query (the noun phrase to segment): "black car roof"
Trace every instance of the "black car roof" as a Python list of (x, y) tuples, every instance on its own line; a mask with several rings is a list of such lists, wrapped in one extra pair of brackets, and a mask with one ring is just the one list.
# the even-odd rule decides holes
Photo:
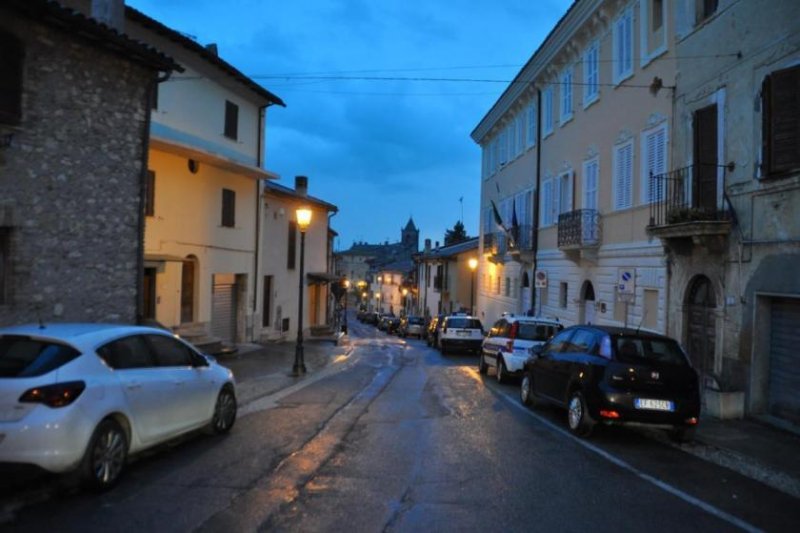
[(670, 337), (659, 333), (648, 330), (644, 330), (627, 327), (611, 326), (590, 324), (576, 324), (566, 329), (581, 328), (589, 328), (605, 332), (611, 335), (615, 335), (636, 336), (654, 338), (660, 338), (674, 340)]

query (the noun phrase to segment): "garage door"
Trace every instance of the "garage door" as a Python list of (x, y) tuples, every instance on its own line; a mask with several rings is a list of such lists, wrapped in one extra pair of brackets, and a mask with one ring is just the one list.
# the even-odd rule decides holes
[(237, 317), (236, 284), (218, 283), (213, 284), (212, 301), (212, 310), (211, 331), (213, 335), (219, 338), (224, 342), (231, 344), (235, 343), (236, 337), (236, 333)]
[(771, 310), (770, 353), (769, 394), (769, 410), (771, 414), (800, 425), (800, 349), (800, 299), (778, 298), (773, 300)]

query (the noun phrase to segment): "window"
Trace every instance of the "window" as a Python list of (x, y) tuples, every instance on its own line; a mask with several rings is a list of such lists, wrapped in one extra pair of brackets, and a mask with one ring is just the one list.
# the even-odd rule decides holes
[(499, 165), (502, 166), (506, 164), (508, 160), (508, 141), (507, 128), (503, 128), (500, 133), (499, 138)]
[(27, 336), (8, 335), (0, 337), (0, 378), (10, 377), (15, 378), (20, 378), (41, 376), (58, 368), (79, 356), (80, 352), (69, 346), (57, 343), (40, 340), (34, 340)]
[(779, 177), (800, 168), (800, 65), (790, 68), (774, 72), (765, 78), (762, 88), (763, 105), (762, 110), (762, 176), (771, 177)]
[[(573, 210), (573, 171), (561, 173), (556, 182), (556, 215), (569, 212)], [(557, 223), (557, 219), (553, 221)]]
[(238, 105), (226, 100), (225, 107), (225, 112), (224, 135), (230, 139), (234, 140), (238, 140)]
[(24, 49), (22, 42), (12, 35), (0, 31), (0, 123), (15, 125), (20, 124), (22, 117), (22, 92)]
[(573, 114), (573, 71), (572, 67), (568, 67), (561, 75), (561, 88), (560, 93), (561, 97), (560, 116), (560, 124), (563, 125), (572, 118)]
[(262, 318), (262, 327), (269, 327), (271, 323), (272, 294), (273, 276), (269, 275), (265, 275), (263, 279)]
[(554, 224), (554, 209), (555, 211), (553, 192), (553, 179), (543, 181), (542, 186), (542, 199), (541, 201), (542, 205), (541, 222), (542, 226), (549, 226)]
[(584, 55), (583, 62), (584, 86), (583, 103), (584, 109), (599, 99), (599, 43), (596, 41), (589, 46)]
[(653, 330), (657, 328), (658, 322), (658, 314), (659, 292), (657, 289), (644, 289), (643, 294), (644, 306), (643, 310), (644, 314), (642, 318), (642, 325), (646, 328)]
[(511, 283), (509, 277), (505, 277), (504, 290), (504, 295), (509, 298), (510, 294)]
[(591, 160), (584, 163), (583, 172), (583, 209), (597, 209), (597, 199), (599, 176), (599, 162), (597, 158)]
[(149, 347), (140, 334), (119, 339), (109, 343), (98, 349), (97, 352), (100, 357), (107, 365), (113, 369), (118, 370), (153, 367), (156, 365)]
[(696, 19), (697, 23), (702, 22), (712, 16), (716, 11), (718, 7), (718, 0), (696, 0), (695, 9), (696, 15)]
[(520, 155), (524, 152), (525, 148), (526, 135), (525, 126), (525, 113), (520, 113), (517, 118), (516, 122), (517, 126), (517, 151), (516, 155)]
[(10, 249), (10, 228), (4, 227), (0, 227), (0, 305), (9, 303), (9, 290), (11, 286)]
[(235, 227), (235, 191), (227, 189), (222, 189), (222, 201), (221, 224), (224, 227)]
[(547, 344), (545, 349), (547, 353), (559, 353), (563, 351), (568, 345), (570, 339), (574, 332), (574, 330), (568, 329), (561, 332), (557, 335)]
[(145, 216), (154, 216), (155, 183), (155, 172), (151, 170), (147, 170), (147, 174), (145, 188)]
[(640, 29), (641, 53), (641, 66), (644, 67), (657, 56), (666, 50), (667, 47), (665, 25), (666, 17), (666, 2), (663, 0), (642, 0), (641, 4)]
[(543, 132), (545, 137), (553, 132), (553, 119), (554, 121), (553, 112), (553, 89), (551, 85), (542, 91), (543, 121)]
[(642, 179), (643, 203), (649, 203), (663, 199), (664, 193), (663, 186), (661, 181), (656, 182), (651, 178), (663, 174), (667, 171), (667, 135), (666, 124), (643, 133), (642, 152)]
[(181, 342), (171, 337), (163, 335), (147, 335), (145, 337), (151, 347), (156, 359), (158, 366), (165, 367), (170, 367), (191, 366), (193, 361), (192, 353), (190, 349)]
[(633, 140), (628, 142), (615, 148), (614, 155), (614, 209), (618, 210), (628, 208), (632, 206), (632, 183), (633, 179), (632, 175), (633, 165)]
[(652, 0), (652, 3), (650, 13), (650, 30), (655, 33), (659, 31), (663, 27), (664, 17), (664, 11), (665, 4), (664, 0)]
[(526, 146), (529, 148), (535, 145), (536, 139), (536, 122), (537, 118), (536, 113), (536, 106), (532, 103), (527, 106), (527, 133)]
[(578, 353), (592, 353), (594, 350), (597, 343), (596, 335), (592, 331), (581, 329), (577, 329), (569, 342), (569, 347), (566, 351)]
[(614, 22), (613, 29), (613, 80), (615, 84), (619, 84), (633, 74), (633, 9), (630, 7), (623, 11), (619, 18)]
[(295, 268), (297, 243), (297, 225), (296, 221), (290, 220), (288, 226), (288, 239), (287, 262), (287, 269), (291, 270)]
[(559, 306), (564, 309), (566, 309), (568, 304), (568, 286), (567, 282), (561, 282), (559, 286)]

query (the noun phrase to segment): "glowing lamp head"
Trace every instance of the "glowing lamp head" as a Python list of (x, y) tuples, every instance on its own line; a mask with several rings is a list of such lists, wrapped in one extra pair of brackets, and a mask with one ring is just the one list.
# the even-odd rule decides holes
[(312, 216), (312, 212), (310, 208), (306, 207), (301, 207), (296, 210), (296, 218), (298, 227), (301, 232), (305, 232), (308, 228), (311, 222)]
[(470, 258), (468, 261), (468, 265), (471, 270), (474, 271), (477, 269), (478, 264), (478, 260), (475, 258)]

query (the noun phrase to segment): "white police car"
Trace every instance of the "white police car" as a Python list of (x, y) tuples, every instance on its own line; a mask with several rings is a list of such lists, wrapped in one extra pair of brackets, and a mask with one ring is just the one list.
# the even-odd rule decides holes
[(519, 316), (509, 314), (504, 316), (493, 325), (483, 343), (479, 363), (479, 372), (483, 374), (487, 373), (489, 367), (495, 368), (498, 382), (505, 382), (510, 376), (519, 375), (523, 371), (525, 362), (529, 358), (531, 347), (547, 342), (554, 334), (563, 329), (562, 325), (555, 319), (539, 317)]

